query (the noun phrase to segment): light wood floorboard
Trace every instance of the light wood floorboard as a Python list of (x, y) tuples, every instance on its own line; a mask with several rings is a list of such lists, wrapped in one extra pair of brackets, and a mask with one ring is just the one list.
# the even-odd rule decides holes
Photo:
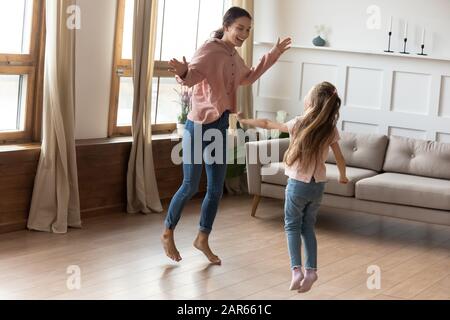
[[(312, 291), (305, 294), (288, 291), (290, 271), (283, 225), (283, 201), (262, 198), (256, 218), (251, 218), (252, 198), (247, 196), (223, 198), (211, 240), (211, 246), (223, 260), (223, 266), (210, 266), (201, 253), (193, 248), (192, 243), (197, 232), (201, 202), (195, 199), (188, 204), (176, 233), (176, 241), (183, 258), (180, 264), (171, 263), (163, 252), (159, 240), (165, 215), (129, 215), (118, 212), (84, 221), (84, 229), (72, 229), (66, 236), (24, 231), (0, 235), (0, 299), (226, 299), (260, 300), (269, 299), (430, 299), (450, 300), (450, 227), (427, 224), (373, 215), (353, 213), (335, 213), (331, 208), (321, 212), (318, 219), (317, 232), (319, 251), (319, 279)], [(73, 265), (81, 268), (81, 289), (72, 291), (67, 289), (67, 268)], [(379, 266), (381, 270), (381, 289), (369, 290), (366, 285), (369, 275), (366, 270), (370, 266)]]

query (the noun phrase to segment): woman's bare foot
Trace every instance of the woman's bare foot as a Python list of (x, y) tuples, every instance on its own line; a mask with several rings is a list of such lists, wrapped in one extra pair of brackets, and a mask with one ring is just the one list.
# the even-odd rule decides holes
[(166, 229), (161, 237), (161, 241), (162, 243), (167, 256), (171, 259), (176, 262), (180, 262), (182, 259), (180, 254), (176, 247), (174, 239), (174, 231), (169, 229)]
[(291, 284), (289, 290), (293, 291), (295, 290), (299, 290), (301, 286), (301, 282), (304, 278), (303, 272), (302, 272), (301, 268), (294, 268), (292, 271), (292, 279)]
[(204, 254), (212, 264), (221, 265), (221, 261), (219, 257), (213, 253), (209, 246), (208, 240), (209, 236), (209, 235), (202, 232), (199, 232), (198, 236), (194, 242), (194, 247), (204, 253)]
[(305, 293), (311, 290), (311, 289), (313, 285), (318, 279), (318, 278), (317, 274), (315, 270), (306, 270), (304, 279), (301, 283), (301, 286), (299, 290), (297, 291), (300, 293)]

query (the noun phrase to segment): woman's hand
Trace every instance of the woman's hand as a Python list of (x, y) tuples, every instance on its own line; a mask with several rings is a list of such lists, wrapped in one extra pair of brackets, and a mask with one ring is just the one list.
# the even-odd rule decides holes
[(292, 43), (292, 39), (289, 37), (281, 41), (281, 40), (279, 37), (277, 43), (275, 47), (279, 50), (280, 50), (282, 54), (291, 48)]
[(347, 184), (349, 183), (349, 179), (346, 177), (340, 177), (339, 182), (341, 184)]
[(169, 71), (174, 74), (180, 76), (178, 77), (184, 78), (186, 75), (188, 71), (188, 64), (185, 57), (183, 57), (183, 62), (181, 62), (176, 59), (175, 58), (170, 61), (169, 62), (169, 67), (170, 65)]
[(247, 125), (248, 124), (243, 112), (238, 112), (236, 115), (236, 116), (237, 121), (242, 125), (240, 126), (244, 125)]

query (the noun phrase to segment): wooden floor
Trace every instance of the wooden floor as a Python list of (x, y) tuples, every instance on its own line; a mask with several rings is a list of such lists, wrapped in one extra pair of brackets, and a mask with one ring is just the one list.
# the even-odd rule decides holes
[[(66, 236), (23, 231), (0, 236), (0, 299), (299, 299), (450, 299), (450, 227), (431, 225), (371, 215), (351, 213), (338, 213), (328, 210), (321, 212), (317, 227), (319, 250), (319, 281), (310, 293), (302, 294), (288, 291), (290, 275), (283, 225), (283, 202), (276, 200), (262, 199), (256, 220), (250, 217), (251, 197), (224, 197), (210, 243), (224, 261), (223, 266), (210, 266), (191, 244), (196, 234), (200, 201), (194, 200), (188, 205), (175, 237), (184, 260), (178, 265), (168, 261), (161, 248), (159, 240), (164, 215), (126, 215), (118, 213), (85, 221), (83, 230), (71, 230)], [(67, 267), (77, 265), (81, 270), (81, 289), (73, 291), (67, 289)], [(369, 290), (366, 284), (368, 277), (367, 268), (372, 265), (381, 267), (381, 290)]]

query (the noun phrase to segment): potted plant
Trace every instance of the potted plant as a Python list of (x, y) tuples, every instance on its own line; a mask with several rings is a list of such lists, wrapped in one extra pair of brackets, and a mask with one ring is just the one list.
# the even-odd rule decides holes
[[(236, 135), (236, 133), (231, 133), (228, 139), (235, 139), (235, 143), (232, 143), (232, 148), (230, 148), (228, 144), (227, 157), (227, 170), (226, 175), (225, 188), (228, 194), (235, 195), (239, 195), (248, 192), (248, 189), (246, 181), (246, 149), (245, 144), (239, 144), (240, 139)], [(241, 124), (236, 120), (236, 131), (245, 130), (239, 125)], [(250, 142), (249, 137), (245, 138), (245, 142)]]
[(180, 99), (176, 102), (181, 105), (181, 112), (178, 117), (177, 129), (177, 133), (181, 136), (183, 135), (185, 126), (189, 112), (191, 111), (192, 103), (192, 92), (189, 88), (185, 86), (181, 86), (181, 87), (180, 91), (174, 89), (177, 93)]

